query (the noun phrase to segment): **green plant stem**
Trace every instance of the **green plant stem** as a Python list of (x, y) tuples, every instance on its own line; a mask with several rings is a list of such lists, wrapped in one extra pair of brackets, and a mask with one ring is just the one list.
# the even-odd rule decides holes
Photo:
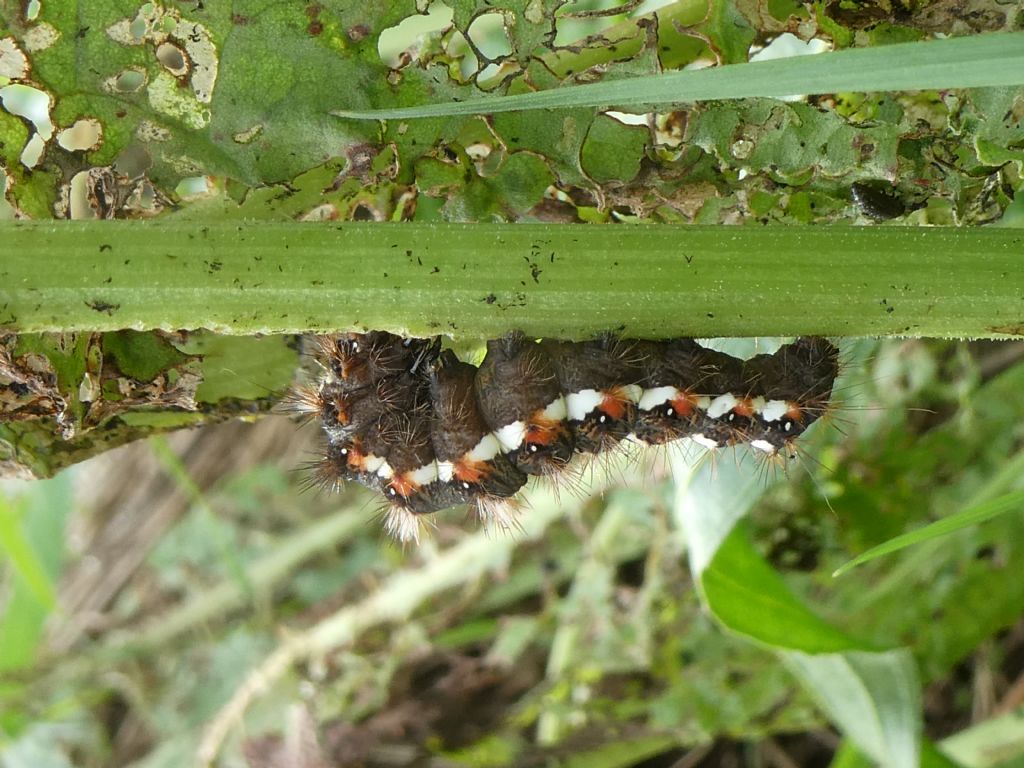
[(1024, 276), (1019, 267), (1024, 248), (1024, 233), (1010, 229), (799, 227), (572, 226), (540, 224), (374, 224), (212, 223), (166, 222), (0, 223), (0, 331), (25, 332), (133, 329), (207, 329), (242, 334), (377, 328), (416, 335), (446, 334), (469, 339), (487, 338), (515, 328), (540, 336), (580, 338), (611, 328), (632, 336), (885, 335), (1000, 338), (1024, 333)]

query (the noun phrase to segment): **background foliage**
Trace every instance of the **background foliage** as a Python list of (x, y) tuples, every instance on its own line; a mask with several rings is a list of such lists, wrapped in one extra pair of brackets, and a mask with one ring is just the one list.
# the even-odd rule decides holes
[[(927, 522), (1020, 493), (1020, 347), (916, 340), (849, 344), (835, 427), (818, 428), (788, 471), (758, 466), (741, 452), (694, 464), (675, 453), (590, 471), (561, 500), (535, 488), (517, 537), (465, 532), (458, 513), (441, 518), (434, 540), (418, 552), (398, 552), (365, 522), (373, 505), (355, 489), (333, 498), (298, 493), (292, 469), (309, 446), (272, 419), (140, 444), (0, 496), (0, 762), (9, 765), (183, 765), (197, 756), (226, 765), (636, 765), (763, 764), (1012, 765), (1020, 759), (1021, 650), (1020, 521), (1017, 511), (831, 578), (850, 556)], [(782, 34), (836, 48), (1022, 29), (1020, 8), (993, 0), (912, 3), (674, 2), (656, 11), (639, 2), (606, 9), (584, 2), (318, 3), (56, 2), (0, 3), (0, 161), (3, 218), (162, 218), (187, 222), (236, 219), (778, 225), (1019, 225), (1024, 103), (1020, 88), (822, 96), (793, 101), (708, 102), (630, 119), (601, 108), (373, 123), (339, 120), (329, 110), (394, 107), (629, 77), (705, 62), (737, 63)], [(266, 410), (299, 364), (296, 339), (125, 331), (5, 336), (0, 347), (0, 467), (39, 476), (144, 434)]]

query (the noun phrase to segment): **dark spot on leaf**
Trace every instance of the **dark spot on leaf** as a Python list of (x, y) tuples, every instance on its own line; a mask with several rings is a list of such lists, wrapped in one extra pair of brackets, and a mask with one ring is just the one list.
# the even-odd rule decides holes
[(120, 308), (120, 304), (116, 304), (97, 299), (85, 302), (88, 307), (97, 312), (104, 313), (112, 315), (114, 311)]
[(489, 305), (493, 305), (497, 300), (496, 294), (491, 293), (481, 299), (484, 302)]
[(98, 247), (100, 252), (111, 251), (112, 249), (112, 245), (108, 244), (102, 244)]

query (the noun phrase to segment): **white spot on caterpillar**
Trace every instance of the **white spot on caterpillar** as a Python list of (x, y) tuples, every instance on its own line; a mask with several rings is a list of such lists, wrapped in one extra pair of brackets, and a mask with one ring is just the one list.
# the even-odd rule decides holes
[(566, 403), (564, 398), (560, 395), (546, 406), (541, 412), (541, 418), (546, 420), (557, 421), (562, 421), (566, 419), (567, 415)]
[(393, 470), (383, 457), (379, 457), (373, 454), (367, 454), (363, 460), (363, 467), (365, 471), (372, 474), (375, 473), (383, 477), (390, 479), (393, 475)]
[(707, 409), (707, 415), (711, 418), (718, 418), (731, 411), (738, 405), (737, 399), (731, 394), (724, 394), (713, 399)]
[(638, 406), (640, 410), (649, 411), (659, 406), (665, 402), (673, 399), (679, 394), (679, 390), (674, 387), (668, 386), (662, 386), (644, 390), (638, 402)]
[(438, 467), (436, 462), (432, 461), (410, 472), (405, 473), (406, 478), (414, 484), (422, 487), (428, 485), (438, 479), (439, 475)]
[(771, 455), (776, 454), (776, 448), (770, 443), (764, 440), (757, 439), (750, 442), (750, 446), (755, 449)]
[(527, 432), (527, 425), (521, 421), (517, 421), (504, 426), (492, 433), (504, 452), (511, 452), (516, 450), (521, 446), (525, 439)]
[(490, 461), (502, 452), (502, 445), (494, 433), (489, 433), (484, 435), (474, 448), (465, 454), (464, 459), (474, 462), (479, 461)]
[(601, 405), (604, 399), (604, 393), (595, 389), (585, 389), (578, 392), (571, 393), (565, 398), (567, 407), (568, 418), (573, 421), (583, 421), (589, 413)]
[(718, 442), (712, 439), (705, 437), (703, 434), (699, 433), (691, 436), (692, 440), (702, 446), (709, 449), (717, 449), (719, 446)]
[(451, 482), (454, 476), (454, 463), (447, 461), (436, 461), (437, 471), (437, 476), (441, 481), (446, 483)]
[(789, 402), (782, 400), (772, 400), (766, 402), (760, 410), (761, 417), (764, 421), (769, 422), (775, 421), (783, 418), (790, 408)]

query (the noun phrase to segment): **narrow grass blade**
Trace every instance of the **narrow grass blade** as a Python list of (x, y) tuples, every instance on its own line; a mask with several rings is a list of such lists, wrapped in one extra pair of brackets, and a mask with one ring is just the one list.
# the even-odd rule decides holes
[(21, 524), (23, 506), (12, 502), (0, 494), (0, 550), (38, 603), (50, 611), (55, 605), (55, 592), (53, 584), (41, 560), (25, 534)]
[(837, 577), (846, 573), (856, 566), (890, 553), (987, 521), (1005, 513), (1020, 509), (1024, 504), (1024, 489), (1006, 494), (995, 499), (981, 503), (924, 527), (896, 537), (866, 551), (843, 565), (834, 572), (833, 576)]
[(337, 110), (331, 114), (348, 119), (387, 119), (463, 115), (547, 108), (647, 105), (754, 97), (780, 98), (792, 94), (940, 89), (1024, 85), (1024, 33), (1012, 32), (839, 51), (832, 53), (734, 65), (698, 70), (690, 70), (554, 89), (534, 93), (479, 98), (463, 102), (367, 111)]

